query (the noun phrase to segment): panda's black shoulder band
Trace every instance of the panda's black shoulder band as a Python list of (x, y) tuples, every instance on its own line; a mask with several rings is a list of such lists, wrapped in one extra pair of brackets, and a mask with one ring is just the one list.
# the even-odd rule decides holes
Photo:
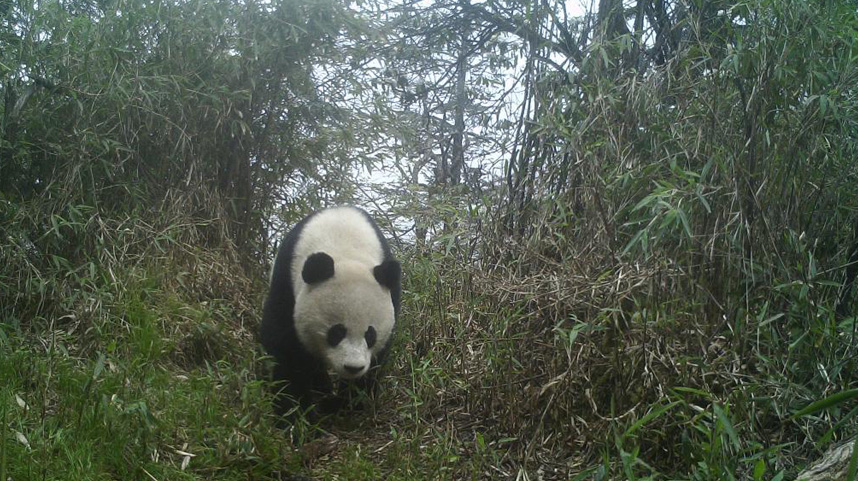
[(315, 284), (328, 279), (334, 276), (334, 261), (328, 254), (321, 252), (310, 255), (305, 262), (302, 271), (302, 279), (308, 284)]

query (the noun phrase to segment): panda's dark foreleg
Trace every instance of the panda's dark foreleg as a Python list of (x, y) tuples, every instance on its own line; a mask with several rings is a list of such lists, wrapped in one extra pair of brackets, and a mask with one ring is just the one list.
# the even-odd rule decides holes
[[(312, 373), (308, 373), (311, 387), (311, 404), (318, 402), (318, 404), (323, 404), (324, 400), (330, 397), (333, 391), (333, 385), (327, 371), (323, 369), (315, 369)], [(326, 414), (326, 410), (322, 408), (322, 414)]]
[(291, 424), (296, 414), (293, 410), (300, 402), (300, 389), (296, 389), (296, 385), (288, 369), (288, 363), (279, 360), (275, 362), (272, 374), (272, 379), (274, 382), (275, 395), (274, 402), (275, 414), (281, 417), (280, 423), (285, 425), (280, 427), (287, 427)]
[(316, 399), (331, 392), (332, 386), (326, 371), (318, 368), (314, 362), (306, 360), (292, 358), (279, 361), (275, 364), (273, 375), (274, 381), (279, 381), (278, 386), (279, 390), (275, 399), (275, 406), (277, 414), (283, 416), (291, 424), (297, 414), (296, 407), (309, 414), (311, 421), (315, 417), (312, 408)]

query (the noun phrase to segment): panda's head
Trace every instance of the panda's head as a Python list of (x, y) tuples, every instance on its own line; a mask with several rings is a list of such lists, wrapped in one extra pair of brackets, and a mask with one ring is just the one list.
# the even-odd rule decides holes
[(308, 256), (300, 273), (304, 284), (296, 289), (294, 318), (297, 334), (302, 344), (311, 352), (324, 360), (330, 369), (336, 372), (341, 378), (352, 379), (362, 377), (369, 369), (372, 358), (385, 346), (393, 331), (395, 316), (390, 290), (399, 283), (400, 274), (399, 263), (391, 259), (371, 268), (361, 262), (345, 261), (334, 264), (334, 260), (327, 254), (319, 252)]

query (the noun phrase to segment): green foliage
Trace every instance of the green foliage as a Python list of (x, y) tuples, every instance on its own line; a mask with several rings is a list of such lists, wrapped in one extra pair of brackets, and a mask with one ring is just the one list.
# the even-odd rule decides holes
[[(345, 114), (321, 99), (314, 71), (322, 54), (334, 62), (335, 44), (350, 15), (336, 2), (250, 2), (179, 0), (127, 4), (41, 1), (12, 3), (0, 27), (0, 92), (4, 97), (0, 135), (0, 193), (9, 200), (29, 199), (48, 190), (66, 202), (130, 211), (176, 196), (201, 218), (228, 218), (230, 238), (241, 244), (267, 236), (270, 216), (280, 209), (274, 200), (290, 193), (282, 185), (293, 177), (304, 178), (308, 185), (324, 189), (341, 186), (345, 181), (337, 173), (350, 163), (341, 153), (346, 137), (338, 137), (333, 129)], [(327, 181), (316, 175), (323, 169), (328, 171)]]
[(57, 213), (50, 202), (4, 202), (1, 214), (9, 221), (0, 241), (0, 305), (4, 306), (0, 315), (0, 404), (4, 422), (0, 428), (0, 470), (12, 479), (133, 479), (154, 476), (160, 479), (232, 479), (239, 473), (260, 478), (280, 478), (282, 447), (288, 443), (270, 417), (270, 391), (259, 375), (259, 352), (246, 323), (255, 317), (248, 308), (255, 283), (242, 275), (238, 257), (229, 243), (220, 250), (203, 250), (194, 245), (212, 222), (189, 219), (185, 214), (166, 211), (158, 217), (111, 218), (97, 208), (70, 204)]
[[(811, 446), (854, 434), (854, 413), (848, 400), (855, 384), (853, 297), (848, 266), (852, 263), (858, 196), (854, 186), (858, 105), (852, 87), (858, 74), (854, 52), (858, 23), (854, 9), (840, 2), (785, 2), (754, 0), (690, 5), (687, 11), (674, 4), (672, 34), (651, 25), (630, 35), (656, 34), (656, 45), (636, 44), (615, 25), (607, 24), (565, 82), (551, 73), (533, 87), (540, 102), (533, 142), (557, 147), (536, 152), (519, 172), (522, 191), (508, 191), (508, 214), (517, 230), (508, 234), (526, 246), (510, 249), (514, 258), (543, 252), (552, 259), (520, 273), (544, 271), (574, 284), (575, 275), (585, 276), (590, 289), (597, 290), (601, 279), (613, 279), (618, 288), (606, 298), (592, 296), (610, 325), (598, 350), (614, 358), (609, 369), (656, 377), (651, 381), (622, 378), (620, 388), (592, 406), (632, 418), (614, 421), (616, 433), (640, 430), (639, 423), (655, 412), (660, 427), (633, 438), (618, 434), (605, 448), (604, 473), (626, 478), (678, 475), (701, 479), (785, 477), (795, 459), (813, 451)], [(600, 333), (582, 334), (600, 318), (573, 312), (556, 324), (561, 356), (583, 355)], [(652, 394), (654, 381), (664, 390), (683, 388), (669, 411)], [(659, 14), (651, 2), (625, 10), (628, 17)], [(554, 286), (546, 281), (527, 290), (522, 303)], [(784, 423), (789, 433), (774, 440), (770, 435), (774, 425)], [(617, 256), (616, 261), (581, 261), (582, 255)], [(589, 382), (590, 393), (612, 378), (606, 375)], [(815, 411), (831, 408), (796, 422), (789, 414)], [(551, 260), (575, 265), (570, 276)], [(676, 367), (660, 374), (653, 362)], [(647, 344), (650, 331), (663, 347)], [(669, 55), (655, 51), (662, 39)], [(609, 19), (601, 9), (597, 22)]]
[(95, 479), (155, 477), (162, 479), (233, 478), (232, 472), (268, 478), (278, 470), (283, 437), (260, 408), (270, 405), (270, 396), (263, 382), (256, 380), (255, 356), (210, 358), (202, 365), (186, 370), (175, 362), (182, 359), (179, 346), (168, 347), (169, 331), (185, 324), (183, 313), (157, 302), (136, 300), (133, 287), (132, 297), (107, 308), (107, 321), (98, 326), (99, 334), (112, 340), (107, 346), (88, 345), (80, 321), (51, 325), (41, 340), (17, 334), (5, 315), (0, 325), (3, 341), (0, 345), (0, 375), (6, 381), (1, 400), (7, 420), (3, 425), (4, 453), (9, 458), (8, 475), (13, 479)]
[[(848, 2), (753, 0), (597, 2), (599, 10), (574, 18), (564, 2), (439, 2), (429, 5), (346, 4), (330, 0), (257, 2), (175, 0), (154, 2), (0, 1), (0, 380), (0, 478), (282, 479), (297, 471), (328, 479), (786, 479), (831, 443), (856, 434), (856, 305), (858, 116), (858, 15)], [(375, 201), (406, 265), (404, 307), (390, 372), (367, 412), (310, 423), (301, 417), (290, 433), (275, 429), (254, 334), (273, 234), (319, 205), (373, 196), (354, 181), (354, 168), (400, 174)], [(337, 438), (333, 450), (314, 455), (307, 449), (328, 433)]]

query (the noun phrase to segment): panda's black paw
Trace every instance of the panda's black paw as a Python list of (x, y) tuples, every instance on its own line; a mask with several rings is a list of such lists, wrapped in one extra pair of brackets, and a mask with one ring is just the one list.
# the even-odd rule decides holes
[(331, 395), (324, 398), (318, 403), (317, 408), (321, 414), (328, 415), (333, 415), (349, 408), (349, 401), (341, 396), (335, 395)]

